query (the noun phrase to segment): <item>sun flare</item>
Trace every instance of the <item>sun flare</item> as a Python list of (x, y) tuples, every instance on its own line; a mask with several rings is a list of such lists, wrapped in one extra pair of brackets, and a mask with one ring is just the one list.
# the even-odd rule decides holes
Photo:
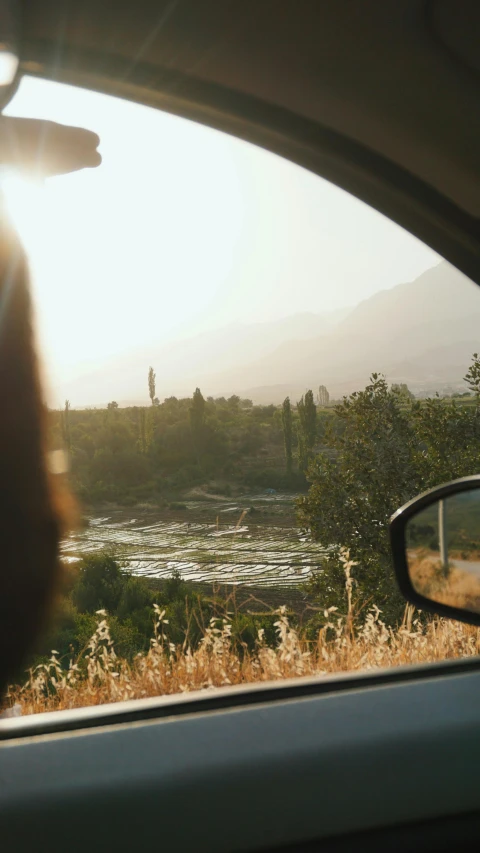
[(44, 182), (22, 176), (14, 172), (5, 174), (2, 178), (0, 186), (9, 216), (18, 232), (29, 255), (39, 238), (43, 227), (44, 218), (42, 207), (46, 200), (46, 194), (44, 190)]

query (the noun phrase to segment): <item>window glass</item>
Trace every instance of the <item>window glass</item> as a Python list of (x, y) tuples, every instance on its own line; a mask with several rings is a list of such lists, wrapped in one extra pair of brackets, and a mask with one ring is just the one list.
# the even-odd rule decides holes
[(121, 100), (44, 81), (25, 78), (8, 111), (11, 115), (39, 117), (88, 128), (100, 134), (102, 166), (34, 184), (12, 173), (3, 178), (3, 191), (28, 253), (49, 408), (49, 442), (53, 461), (68, 457), (71, 485), (81, 508), (81, 524), (63, 543), (62, 554), (69, 580), (55, 619), (5, 702), (23, 713), (263, 680), (403, 664), (476, 653), (471, 628), (415, 612), (403, 603), (392, 576), (386, 530), (389, 515), (422, 489), (474, 471), (475, 439), (459, 446), (454, 436), (474, 419), (479, 389), (463, 377), (477, 363), (480, 294), (472, 283), (411, 235), (345, 192), (282, 158), (198, 124)]

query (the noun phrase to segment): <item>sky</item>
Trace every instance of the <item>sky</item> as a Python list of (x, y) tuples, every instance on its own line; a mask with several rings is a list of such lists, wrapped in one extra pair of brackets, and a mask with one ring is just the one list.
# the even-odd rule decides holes
[(7, 111), (11, 115), (45, 118), (94, 130), (101, 138), (102, 165), (97, 169), (49, 179), (39, 186), (11, 176), (3, 182), (10, 210), (26, 246), (31, 266), (39, 336), (51, 383), (76, 377), (122, 352), (238, 322), (270, 321), (301, 312), (327, 312), (353, 305), (381, 290), (413, 279), (439, 261), (438, 256), (411, 235), (339, 188), (276, 155), (196, 123), (108, 96), (42, 80), (25, 78)]

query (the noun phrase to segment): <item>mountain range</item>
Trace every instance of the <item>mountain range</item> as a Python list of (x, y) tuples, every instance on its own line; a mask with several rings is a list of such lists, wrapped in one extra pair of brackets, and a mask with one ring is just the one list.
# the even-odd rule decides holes
[(179, 341), (130, 352), (57, 390), (58, 398), (68, 397), (74, 406), (106, 404), (105, 387), (110, 389), (108, 399), (115, 399), (121, 404), (147, 402), (147, 373), (150, 363), (157, 372), (157, 396), (189, 396), (197, 385), (206, 396), (229, 396), (235, 393), (259, 403), (280, 403), (288, 394), (295, 401), (308, 389), (326, 385), (332, 398), (363, 388), (372, 372), (383, 372), (391, 382), (406, 382), (415, 394), (431, 393), (449, 386), (459, 391), (473, 352), (480, 350), (480, 293), (476, 285), (446, 262), (441, 262), (414, 280), (377, 293), (354, 307), (327, 314), (302, 313), (271, 323), (235, 324)]

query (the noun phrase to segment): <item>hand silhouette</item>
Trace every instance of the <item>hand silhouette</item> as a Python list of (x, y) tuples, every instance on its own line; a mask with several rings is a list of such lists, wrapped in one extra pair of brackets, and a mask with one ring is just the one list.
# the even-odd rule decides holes
[(0, 115), (0, 165), (6, 165), (30, 172), (39, 178), (63, 174), (86, 168), (93, 168), (101, 164), (101, 156), (96, 149), (101, 140), (94, 132), (81, 128), (63, 125), (46, 120), (13, 117)]

